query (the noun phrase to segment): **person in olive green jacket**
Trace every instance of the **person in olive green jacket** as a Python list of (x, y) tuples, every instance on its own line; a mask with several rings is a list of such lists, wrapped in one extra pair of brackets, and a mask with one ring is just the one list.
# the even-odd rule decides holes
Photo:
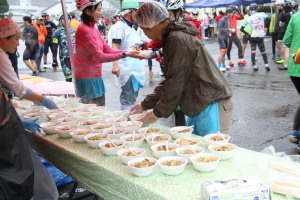
[(217, 67), (215, 62), (209, 53), (196, 36), (197, 31), (192, 24), (181, 22), (175, 22), (169, 19), (169, 13), (161, 3), (155, 1), (143, 3), (138, 10), (136, 16), (139, 26), (149, 38), (155, 41), (162, 40), (164, 64), (165, 64), (165, 80), (160, 83), (155, 89), (153, 93), (148, 95), (142, 102), (134, 106), (131, 110), (132, 113), (141, 113), (145, 110), (147, 110), (141, 121), (145, 123), (154, 123), (158, 118), (169, 117), (179, 104), (184, 114), (188, 116), (187, 125), (194, 127), (194, 134), (205, 136), (204, 135), (220, 131), (224, 133), (228, 133), (231, 119), (232, 109), (232, 104), (230, 98), (232, 94), (231, 90), (224, 76)]
[[(295, 63), (292, 55), (295, 54), (300, 47), (300, 25), (299, 27), (300, 21), (300, 11), (292, 16), (283, 39), (284, 44), (289, 48), (290, 48), (290, 52), (288, 62), (288, 73), (298, 92), (300, 95), (300, 64)], [(300, 107), (296, 110), (296, 114), (294, 119), (293, 130), (291, 133), (290, 141), (296, 143), (298, 143), (298, 148), (300, 151), (300, 146), (299, 142), (300, 138), (299, 130), (300, 126)]]
[(272, 36), (272, 54), (273, 52), (272, 60), (274, 60), (276, 56), (275, 57), (276, 53), (276, 49), (277, 33), (275, 31), (276, 14), (277, 13), (274, 13), (271, 17), (270, 25), (269, 28), (269, 32)]
[[(250, 37), (248, 37), (243, 33), (242, 32), (243, 38), (242, 45), (243, 49), (242, 53), (244, 57), (244, 54), (247, 47), (248, 42), (250, 42), (249, 39), (250, 41)], [(242, 23), (243, 25), (244, 21), (246, 21), (251, 15), (251, 13), (249, 7), (251, 6), (248, 6), (245, 8), (245, 12), (248, 14), (244, 15), (244, 19), (240, 21), (242, 21), (241, 25)], [(250, 36), (251, 33), (251, 28), (250, 24), (247, 24), (244, 29)]]

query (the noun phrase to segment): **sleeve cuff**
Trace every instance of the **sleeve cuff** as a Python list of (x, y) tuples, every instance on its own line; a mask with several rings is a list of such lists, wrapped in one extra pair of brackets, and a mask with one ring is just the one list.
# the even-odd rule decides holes
[(112, 39), (112, 43), (116, 43), (120, 44), (121, 43), (121, 39)]
[(156, 109), (154, 107), (153, 111), (153, 115), (154, 113), (155, 117), (160, 118), (162, 118), (162, 116), (160, 112)]
[(22, 99), (26, 99), (29, 95), (33, 93), (33, 91), (32, 90), (28, 88), (27, 92), (21, 97), (19, 98)]

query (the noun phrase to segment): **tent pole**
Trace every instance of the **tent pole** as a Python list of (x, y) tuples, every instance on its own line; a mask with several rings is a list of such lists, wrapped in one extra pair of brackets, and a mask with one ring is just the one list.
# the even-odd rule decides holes
[(70, 59), (71, 65), (71, 69), (73, 65), (73, 52), (71, 36), (70, 31), (70, 20), (68, 19), (68, 15), (67, 11), (66, 4), (65, 0), (61, 0), (62, 9), (64, 17), (65, 23), (66, 36), (67, 36), (68, 47)]
[(270, 4), (271, 14), (273, 14), (273, 7), (271, 2)]
[(244, 11), (243, 6), (242, 4), (241, 7), (241, 13), (244, 14), (243, 11)]

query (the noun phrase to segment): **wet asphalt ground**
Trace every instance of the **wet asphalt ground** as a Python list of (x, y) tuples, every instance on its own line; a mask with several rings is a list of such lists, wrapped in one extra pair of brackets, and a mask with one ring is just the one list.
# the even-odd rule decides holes
[[(234, 104), (233, 117), (231, 128), (231, 142), (241, 147), (256, 151), (260, 151), (266, 147), (273, 146), (277, 152), (284, 152), (287, 154), (296, 154), (295, 145), (291, 143), (286, 139), (292, 129), (294, 114), (299, 105), (299, 97), (295, 88), (290, 79), (287, 75), (287, 71), (283, 71), (276, 69), (279, 65), (272, 61), (271, 44), (271, 37), (265, 38), (265, 44), (268, 55), (269, 65), (272, 71), (268, 72), (264, 69), (264, 63), (262, 57), (258, 51), (257, 55), (258, 61), (257, 60), (258, 71), (254, 72), (251, 66), (250, 44), (246, 49), (245, 58), (248, 64), (244, 66), (237, 66), (238, 56), (236, 46), (233, 45), (231, 56), (236, 65), (224, 73), (224, 75), (232, 88), (233, 94), (232, 100)], [(109, 110), (120, 110), (119, 96), (121, 89), (114, 84), (114, 78), (111, 73), (112, 63), (105, 63), (103, 66), (103, 77), (106, 88), (106, 104)], [(141, 89), (137, 100), (138, 102), (144, 99), (147, 94), (151, 93), (156, 86), (163, 80), (163, 77), (159, 76), (160, 68), (157, 62), (153, 59), (153, 76), (149, 76), (147, 63), (145, 60), (146, 81), (145, 88)], [(52, 69), (51, 64), (48, 64), (47, 72), (40, 73), (41, 77), (49, 78), (55, 80), (64, 80), (63, 74), (60, 67), (55, 73)], [(216, 62), (219, 54), (218, 45), (215, 39), (210, 39), (205, 41), (205, 45), (208, 50)], [(32, 74), (22, 61), (22, 57), (24, 49), (24, 45), (22, 41), (18, 51), (22, 55), (19, 59), (19, 74)], [(59, 189), (60, 195), (60, 199), (67, 199), (72, 184), (69, 184)], [(174, 126), (174, 115), (168, 118), (159, 120), (158, 123), (168, 126)], [(83, 189), (79, 189), (76, 195), (84, 193)], [(51, 52), (48, 56), (49, 63), (51, 63)]]

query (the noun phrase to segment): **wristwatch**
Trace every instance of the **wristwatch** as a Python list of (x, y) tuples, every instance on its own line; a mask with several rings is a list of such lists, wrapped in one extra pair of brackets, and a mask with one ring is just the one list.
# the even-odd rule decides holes
[(122, 54), (122, 58), (126, 58), (127, 57), (124, 51)]

